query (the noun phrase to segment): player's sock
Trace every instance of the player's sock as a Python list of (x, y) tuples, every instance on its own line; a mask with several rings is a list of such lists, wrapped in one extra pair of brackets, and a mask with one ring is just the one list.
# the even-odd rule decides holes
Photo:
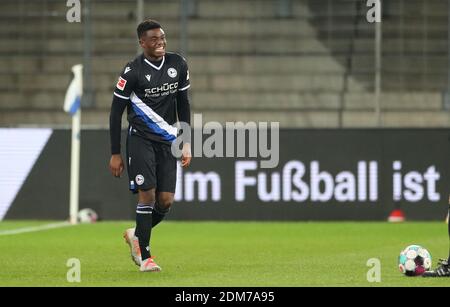
[(167, 213), (168, 213), (170, 209), (169, 208), (165, 209), (158, 206), (158, 203), (156, 203), (153, 211), (152, 222), (152, 228), (159, 224), (164, 218)]
[(152, 215), (154, 203), (149, 204), (138, 204), (136, 212), (136, 224), (135, 235), (138, 239), (141, 252), (142, 261), (151, 257), (150, 248), (150, 243), (152, 224)]
[[(449, 203), (448, 216), (449, 220), (448, 222), (448, 226), (449, 242), (450, 240), (450, 205)], [(449, 252), (448, 263), (450, 263), (450, 246), (449, 248)], [(450, 203), (450, 198), (449, 201)]]

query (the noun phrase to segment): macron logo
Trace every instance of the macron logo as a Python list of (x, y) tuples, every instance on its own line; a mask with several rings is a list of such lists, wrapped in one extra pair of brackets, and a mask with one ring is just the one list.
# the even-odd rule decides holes
[(130, 67), (126, 67), (124, 73), (125, 74), (131, 70), (131, 68)]

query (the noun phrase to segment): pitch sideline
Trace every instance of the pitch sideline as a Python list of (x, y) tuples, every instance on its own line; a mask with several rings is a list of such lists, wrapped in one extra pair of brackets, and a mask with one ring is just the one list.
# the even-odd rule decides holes
[(26, 227), (10, 230), (8, 230), (0, 231), (0, 236), (12, 235), (25, 233), (36, 232), (45, 230), (54, 229), (70, 226), (75, 226), (68, 222), (60, 222), (58, 223), (54, 223), (46, 224), (38, 226), (30, 227)]

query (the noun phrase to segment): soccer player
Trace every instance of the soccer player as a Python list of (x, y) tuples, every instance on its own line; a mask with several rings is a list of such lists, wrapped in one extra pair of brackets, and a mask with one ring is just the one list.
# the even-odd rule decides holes
[[(177, 128), (173, 125), (178, 121), (190, 124), (190, 106), (188, 98), (188, 90), (190, 86), (188, 67), (184, 58), (177, 54), (166, 52), (166, 36), (161, 26), (156, 20), (145, 20), (137, 26), (137, 34), (143, 53), (127, 64), (121, 74), (115, 88), (111, 107), (110, 120), (111, 157), (109, 166), (113, 176), (120, 177), (125, 166), (121, 154), (121, 117), (126, 107), (129, 125), (127, 136), (127, 149), (126, 160), (129, 179), (129, 189), (139, 197), (136, 212), (136, 227), (125, 230), (124, 237), (130, 247), (132, 259), (143, 272), (162, 270), (151, 257), (150, 242), (152, 228), (162, 221), (174, 201), (177, 162), (171, 151), (171, 145), (178, 135)], [(182, 150), (181, 165), (186, 168), (191, 162), (190, 144), (184, 141)]]
[[(421, 276), (426, 277), (450, 277), (450, 264), (449, 266), (450, 260), (450, 249), (449, 251), (449, 255), (448, 259), (440, 259), (438, 265), (438, 266), (434, 271), (430, 271), (426, 272)], [(450, 237), (450, 221), (448, 224), (448, 229), (449, 239)], [(449, 198), (449, 202), (448, 217), (450, 214), (450, 196)]]

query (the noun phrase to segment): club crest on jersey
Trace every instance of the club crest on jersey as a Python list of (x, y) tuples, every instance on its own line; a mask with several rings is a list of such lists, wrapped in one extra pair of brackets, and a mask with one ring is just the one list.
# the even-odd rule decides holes
[(143, 175), (140, 175), (140, 174), (136, 176), (135, 180), (137, 185), (142, 185), (144, 183), (144, 179)]
[(127, 66), (124, 71), (124, 75), (125, 74), (131, 70), (131, 68)]
[(120, 76), (116, 86), (119, 90), (123, 91), (127, 82), (127, 80), (126, 80), (121, 77)]
[(148, 81), (149, 82), (150, 82), (151, 76), (152, 75), (147, 75), (149, 74), (145, 75), (145, 76)]
[(175, 78), (177, 75), (177, 70), (173, 68), (169, 68), (167, 72), (168, 74), (171, 78)]

